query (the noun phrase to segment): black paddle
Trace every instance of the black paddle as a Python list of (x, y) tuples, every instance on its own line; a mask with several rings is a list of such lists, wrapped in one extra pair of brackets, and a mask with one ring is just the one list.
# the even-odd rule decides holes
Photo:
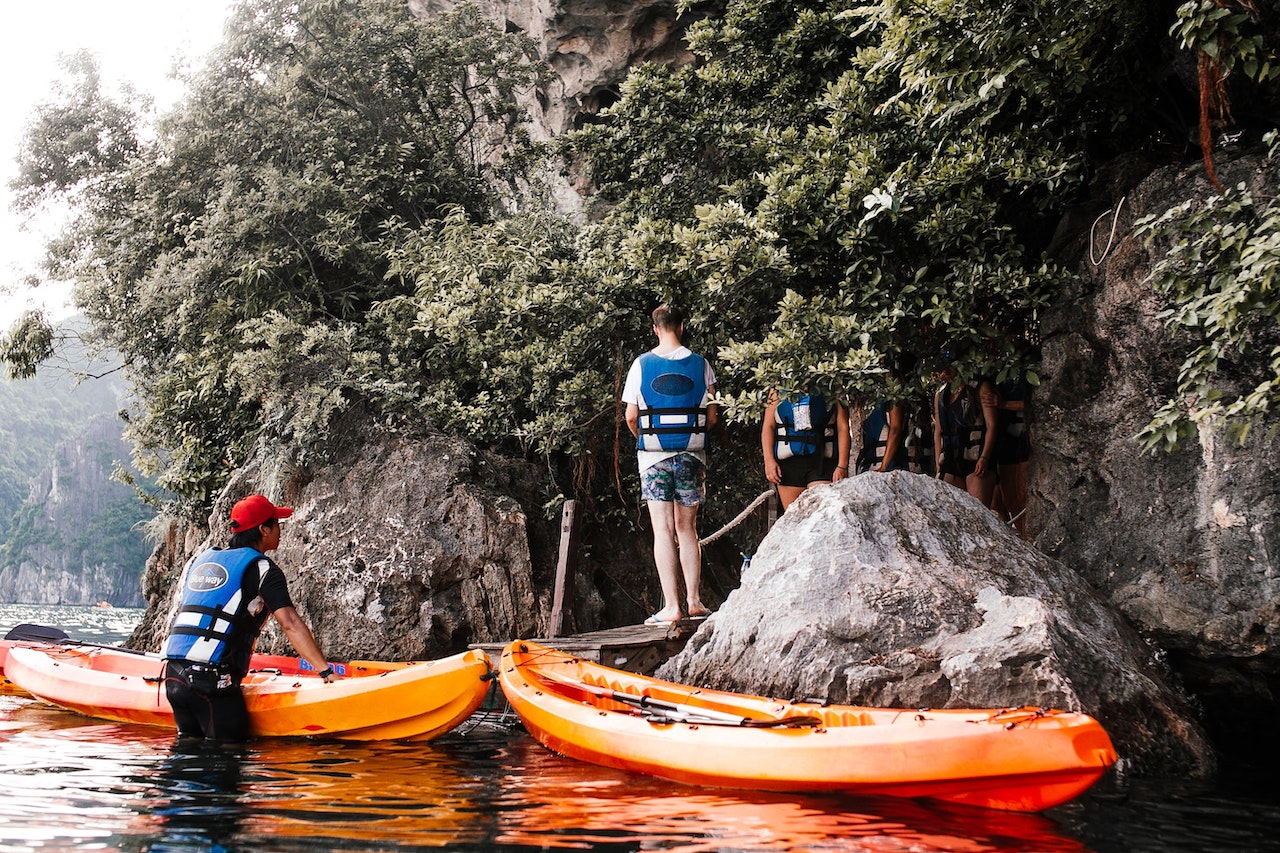
[(5, 635), (4, 639), (18, 641), (59, 643), (69, 640), (69, 635), (61, 629), (28, 623), (23, 623), (13, 628)]
[(3, 639), (24, 642), (42, 643), (107, 649), (137, 655), (148, 655), (147, 652), (126, 648), (71, 639), (67, 633), (57, 628), (29, 623), (24, 623), (12, 628)]
[(548, 678), (544, 673), (541, 678), (553, 684), (570, 688), (591, 695), (612, 700), (635, 707), (645, 713), (645, 719), (652, 723), (672, 723), (681, 722), (700, 725), (716, 725), (759, 728), (785, 728), (822, 726), (821, 718), (811, 716), (800, 716), (760, 719), (670, 702), (645, 695), (639, 695), (556, 678)]

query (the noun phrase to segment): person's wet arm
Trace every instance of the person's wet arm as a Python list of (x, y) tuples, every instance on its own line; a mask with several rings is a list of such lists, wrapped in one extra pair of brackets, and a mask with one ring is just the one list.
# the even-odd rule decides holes
[(981, 455), (975, 467), (974, 473), (980, 476), (985, 476), (988, 471), (998, 437), (998, 424), (999, 416), (997, 407), (998, 397), (989, 383), (984, 383), (980, 390), (980, 401), (985, 427), (984, 441)]
[(851, 432), (847, 406), (837, 403), (836, 407), (837, 453), (837, 465), (832, 477), (832, 482), (837, 482), (849, 476), (849, 461), (851, 449)]
[[(328, 663), (318, 646), (311, 631), (293, 607), (287, 606), (273, 611), (273, 616), (296, 652), (319, 672), (329, 667)], [(337, 675), (332, 673), (325, 678), (326, 682), (336, 679)]]
[(625, 420), (629, 429), (633, 436), (638, 439), (639, 435), (638, 421), (639, 415), (639, 406), (633, 403), (628, 403), (625, 414)]
[(881, 472), (887, 472), (893, 464), (901, 446), (905, 420), (902, 404), (893, 404), (888, 411), (887, 444), (882, 462), (878, 469)]

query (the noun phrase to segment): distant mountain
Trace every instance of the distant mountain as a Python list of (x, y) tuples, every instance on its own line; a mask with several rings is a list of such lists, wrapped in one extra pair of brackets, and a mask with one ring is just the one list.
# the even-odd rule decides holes
[[(143, 604), (139, 582), (150, 548), (138, 526), (153, 515), (129, 487), (110, 478), (116, 462), (128, 463), (129, 451), (121, 436), (122, 424), (117, 415), (126, 387), (105, 362), (89, 366), (87, 354), (73, 343), (64, 350), (64, 363), (43, 367), (34, 379), (22, 381), (0, 380), (0, 600), (36, 603), (90, 604), (105, 600), (113, 604), (136, 606)], [(66, 325), (58, 331), (73, 337), (75, 325)], [(76, 378), (91, 371), (102, 378)]]

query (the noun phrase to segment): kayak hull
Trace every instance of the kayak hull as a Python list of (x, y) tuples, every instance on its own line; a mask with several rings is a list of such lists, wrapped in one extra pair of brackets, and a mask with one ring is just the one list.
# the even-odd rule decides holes
[(516, 642), (505, 648), (498, 671), (503, 692), (532, 735), (550, 749), (575, 759), (696, 785), (778, 791), (831, 791), (930, 798), (1013, 811), (1038, 811), (1066, 802), (1089, 788), (1117, 759), (1104, 728), (1087, 715), (1037, 708), (974, 710), (908, 710), (793, 703), (674, 684), (586, 662), (531, 642)]
[[(482, 652), (471, 651), (439, 660), (385, 665), (386, 669), (327, 683), (312, 673), (285, 672), (272, 669), (249, 672), (241, 686), (249, 712), (251, 733), (256, 736), (320, 736), (357, 740), (405, 739), (428, 740), (457, 726), (479, 707), (488, 691), (488, 663)], [(49, 646), (41, 648), (18, 647), (9, 649), (6, 675), (20, 688), (43, 701), (92, 717), (120, 722), (175, 727), (162, 681), (162, 659), (104, 648), (86, 649)]]
[[(15, 695), (24, 696), (29, 694), (5, 676), (4, 669), (9, 649), (16, 647), (47, 648), (52, 645), (76, 648), (95, 648), (99, 645), (72, 640), (46, 641), (0, 639), (0, 695)], [(255, 653), (251, 656), (250, 671), (273, 671), (285, 674), (314, 674), (314, 667), (303, 658)], [(405, 667), (410, 662), (399, 662), (367, 660), (342, 661), (327, 662), (338, 675), (346, 677), (357, 677)], [(135, 654), (159, 660), (159, 654), (143, 652), (131, 652)]]

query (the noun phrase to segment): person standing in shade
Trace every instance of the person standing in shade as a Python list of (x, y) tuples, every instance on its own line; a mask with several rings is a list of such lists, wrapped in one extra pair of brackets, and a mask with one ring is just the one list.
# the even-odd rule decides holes
[(256, 640), (269, 615), (274, 617), (297, 653), (313, 666), (327, 683), (336, 678), (309, 629), (293, 607), (284, 573), (265, 553), (279, 547), (282, 520), (292, 515), (292, 508), (276, 506), (264, 496), (255, 493), (235, 504), (230, 514), (231, 537), (227, 549), (211, 548), (191, 560), (180, 577), (180, 605), (163, 647), (165, 689), (181, 737), (197, 737), (223, 744), (242, 743), (250, 735), (248, 711), (239, 685), (246, 674)]
[(915, 398), (907, 405), (907, 422), (904, 446), (907, 456), (909, 471), (931, 477), (937, 476), (934, 454), (934, 423), (932, 397), (928, 392)]
[(1028, 464), (1031, 454), (1030, 423), (1030, 402), (1032, 387), (1023, 376), (997, 384), (998, 403), (997, 436), (993, 456), (997, 467), (998, 481), (990, 507), (1011, 524), (1021, 538), (1028, 538), (1026, 511), (1028, 504)]
[(765, 478), (777, 487), (778, 497), (783, 512), (807, 487), (841, 480), (848, 476), (850, 446), (848, 412), (840, 403), (830, 406), (822, 395), (804, 395), (792, 401), (771, 390), (762, 425), (761, 438)]
[[(636, 438), (643, 499), (647, 502), (654, 531), (654, 556), (663, 595), (663, 607), (645, 620), (647, 624), (670, 624), (685, 614), (694, 619), (709, 614), (700, 597), (701, 551), (697, 529), (697, 513), (705, 494), (707, 433), (717, 425), (718, 411), (714, 399), (715, 375), (709, 363), (683, 345), (684, 325), (682, 313), (665, 304), (652, 312), (653, 331), (658, 341), (656, 348), (638, 357), (632, 364), (623, 390), (627, 426)], [(679, 577), (683, 576), (687, 609), (682, 610), (679, 589)]]
[(985, 507), (989, 508), (996, 483), (996, 467), (992, 458), (996, 436), (997, 409), (995, 389), (988, 380), (956, 383), (957, 371), (949, 366), (940, 374), (941, 384), (934, 398), (934, 445), (936, 453), (938, 477), (974, 496)]
[(906, 429), (904, 406), (899, 402), (879, 401), (862, 420), (862, 445), (856, 466), (859, 473), (874, 472), (886, 473), (890, 471), (905, 470), (908, 466), (904, 444)]

